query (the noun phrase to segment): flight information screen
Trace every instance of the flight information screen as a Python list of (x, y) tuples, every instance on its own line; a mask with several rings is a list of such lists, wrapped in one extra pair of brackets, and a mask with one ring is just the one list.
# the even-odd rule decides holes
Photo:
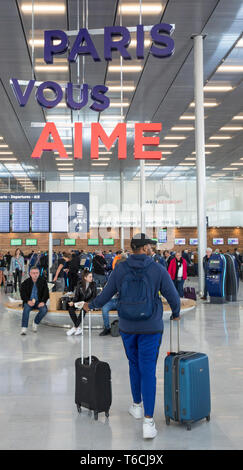
[(12, 205), (12, 231), (15, 232), (29, 232), (29, 202), (13, 202)]
[(37, 233), (40, 232), (49, 232), (49, 202), (32, 202), (32, 228), (31, 226), (32, 231)]
[(68, 202), (63, 201), (65, 202), (51, 202), (51, 232), (68, 232)]
[(10, 231), (10, 206), (9, 202), (1, 202), (0, 205), (0, 231), (1, 233), (5, 233)]

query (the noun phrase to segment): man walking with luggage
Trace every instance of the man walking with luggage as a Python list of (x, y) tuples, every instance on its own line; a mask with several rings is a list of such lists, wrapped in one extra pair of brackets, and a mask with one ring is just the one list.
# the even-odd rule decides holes
[(142, 400), (144, 408), (143, 438), (155, 438), (157, 432), (153, 418), (156, 392), (156, 366), (163, 333), (163, 309), (162, 302), (159, 296), (159, 292), (166, 298), (171, 308), (173, 319), (179, 319), (180, 305), (180, 298), (168, 273), (160, 264), (153, 262), (151, 245), (155, 243), (144, 234), (140, 233), (133, 237), (131, 241), (131, 246), (133, 253), (125, 262), (119, 264), (112, 273), (102, 293), (91, 302), (83, 307), (86, 311), (93, 308), (100, 308), (108, 302), (117, 292), (119, 293), (118, 304), (119, 326), (126, 354), (129, 361), (129, 368), (130, 380), (133, 403), (129, 409), (129, 413), (136, 419), (143, 419)]

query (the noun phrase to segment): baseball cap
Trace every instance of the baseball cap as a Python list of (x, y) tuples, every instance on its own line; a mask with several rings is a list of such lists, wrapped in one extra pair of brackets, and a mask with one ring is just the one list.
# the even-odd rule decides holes
[(154, 245), (156, 245), (156, 241), (155, 241), (151, 239), (144, 233), (139, 233), (135, 235), (134, 236), (131, 240), (131, 245), (132, 249), (134, 247), (138, 248), (149, 244)]

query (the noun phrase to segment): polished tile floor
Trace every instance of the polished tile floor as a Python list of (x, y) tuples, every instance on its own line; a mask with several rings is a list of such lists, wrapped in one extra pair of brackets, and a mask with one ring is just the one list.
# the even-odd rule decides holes
[(165, 319), (165, 330), (157, 370), (157, 394), (155, 416), (158, 432), (157, 437), (151, 441), (144, 441), (142, 437), (142, 423), (135, 420), (126, 412), (131, 401), (128, 374), (128, 366), (120, 338), (99, 337), (99, 331), (93, 330), (93, 353), (110, 364), (112, 372), (113, 401), (109, 420), (101, 414), (97, 423), (87, 410), (78, 415), (74, 402), (74, 359), (80, 356), (80, 337), (66, 337), (66, 329), (40, 325), (37, 334), (33, 333), (30, 327), (26, 337), (20, 336), (20, 317), (16, 313), (7, 311), (3, 305), (5, 296), (1, 294), (0, 302), (0, 449), (135, 449), (183, 449), (243, 449), (243, 283), (241, 283), (239, 297), (242, 301), (220, 305), (215, 305), (199, 302), (197, 308), (184, 314), (181, 323), (181, 349), (201, 351), (209, 355), (210, 365), (212, 409), (210, 422), (202, 421), (194, 424), (190, 432), (176, 423), (166, 426), (163, 413), (163, 360), (169, 347), (169, 321)]

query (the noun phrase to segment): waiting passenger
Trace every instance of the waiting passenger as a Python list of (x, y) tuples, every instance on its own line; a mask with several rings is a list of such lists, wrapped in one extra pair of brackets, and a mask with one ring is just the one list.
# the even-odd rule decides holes
[(65, 280), (64, 275), (66, 263), (68, 263), (71, 259), (71, 254), (67, 253), (64, 252), (62, 257), (58, 261), (58, 267), (54, 277), (53, 282), (57, 282), (57, 280), (60, 284), (61, 285), (57, 286), (57, 290), (62, 291), (62, 293), (65, 289)]
[(14, 289), (16, 293), (17, 291), (17, 283), (18, 281), (18, 286), (20, 291), (21, 281), (22, 283), (22, 277), (24, 274), (24, 258), (21, 254), (20, 249), (16, 249), (15, 254), (11, 259), (10, 268), (10, 273), (13, 274), (14, 278)]
[(97, 287), (99, 286), (103, 287), (104, 286), (106, 282), (106, 278), (105, 274), (106, 270), (105, 269), (107, 264), (102, 252), (103, 251), (98, 251), (94, 257), (93, 260), (93, 266), (94, 280), (96, 283)]
[(23, 307), (22, 324), (21, 335), (26, 335), (29, 319), (29, 314), (32, 309), (38, 309), (39, 311), (32, 323), (32, 328), (34, 332), (37, 332), (37, 327), (47, 312), (47, 308), (46, 303), (49, 297), (49, 292), (47, 282), (44, 278), (40, 276), (40, 272), (38, 268), (32, 267), (30, 271), (30, 277), (24, 281), (21, 285), (20, 292), (21, 298), (23, 301)]
[(204, 278), (204, 293), (203, 297), (200, 298), (203, 300), (207, 300), (207, 284), (206, 280), (207, 274), (207, 269), (208, 263), (212, 255), (212, 248), (208, 247), (206, 251), (206, 254), (203, 259)]
[(134, 403), (129, 407), (129, 412), (135, 419), (143, 418), (142, 401), (143, 399), (144, 411), (143, 438), (155, 438), (157, 432), (153, 418), (156, 392), (156, 366), (163, 333), (163, 307), (159, 292), (166, 298), (171, 307), (173, 319), (179, 319), (180, 305), (180, 298), (167, 271), (159, 264), (154, 262), (151, 257), (152, 253), (151, 245), (155, 243), (144, 234), (136, 234), (131, 241), (131, 247), (134, 253), (124, 262), (119, 264), (111, 274), (108, 281), (101, 294), (88, 304), (86, 302), (83, 307), (85, 311), (94, 308), (102, 308), (118, 291), (119, 295), (118, 311), (120, 332), (129, 363), (131, 389)]
[(5, 279), (4, 272), (6, 268), (6, 263), (4, 258), (1, 252), (0, 254), (0, 286), (5, 286)]
[(177, 251), (175, 255), (175, 258), (172, 259), (169, 265), (168, 272), (169, 273), (180, 296), (182, 298), (184, 295), (183, 286), (184, 288), (184, 282), (187, 278), (187, 263), (185, 259), (181, 257), (181, 252)]
[[(77, 317), (76, 310), (74, 303), (83, 301), (88, 302), (94, 299), (97, 295), (96, 284), (93, 280), (92, 274), (89, 270), (85, 269), (82, 274), (82, 279), (78, 283), (74, 295), (72, 302), (69, 302), (68, 307), (69, 314), (74, 324), (74, 325), (71, 329), (66, 332), (67, 336), (78, 335), (82, 334), (82, 330), (80, 326), (82, 318), (82, 309)], [(84, 317), (85, 315), (85, 311), (83, 311)]]

